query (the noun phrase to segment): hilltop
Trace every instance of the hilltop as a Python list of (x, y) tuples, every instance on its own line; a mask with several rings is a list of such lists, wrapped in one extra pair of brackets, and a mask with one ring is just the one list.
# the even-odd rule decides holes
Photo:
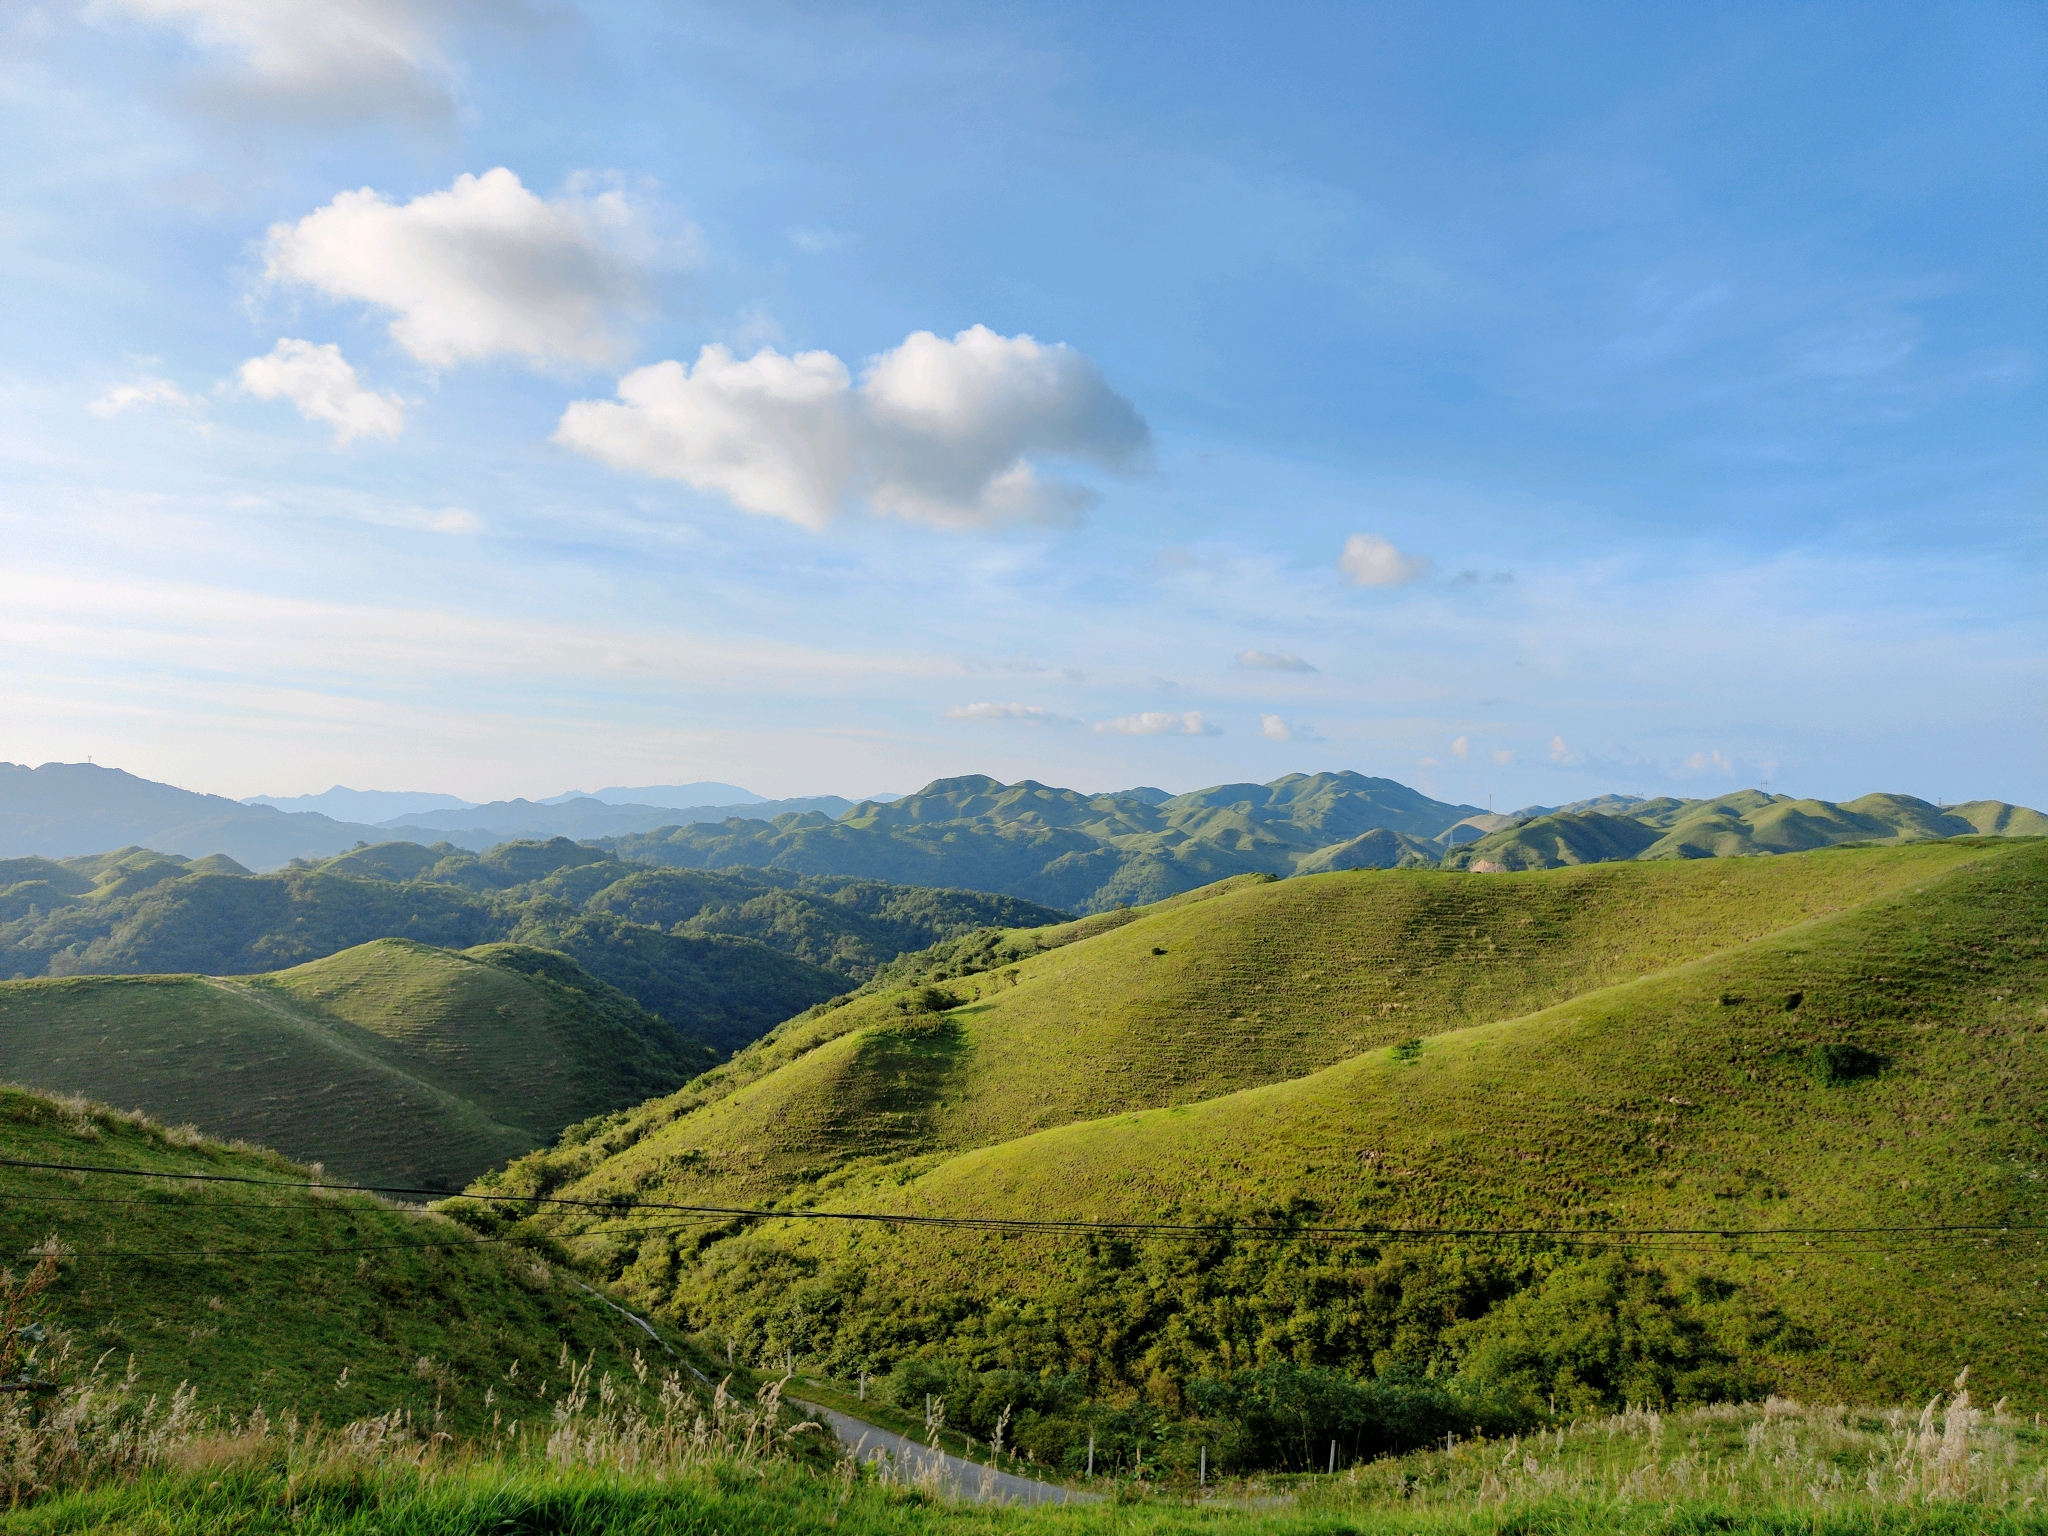
[(246, 978), (192, 976), (96, 977), (0, 983), (0, 1079), (135, 1107), (164, 1122), (202, 1125), (210, 1135), (266, 1145), (355, 1181), (453, 1189), (490, 1167), (551, 1142), (566, 1126), (674, 1089), (710, 1065), (717, 1053), (685, 1037), (560, 954), (514, 945), (487, 945), (458, 953), (401, 940), (380, 940), (298, 967)]
[(248, 974), (291, 966), (380, 938), (402, 938), (449, 949), (511, 941), (561, 951), (683, 1032), (730, 1052), (812, 1003), (849, 990), (899, 954), (985, 925), (1045, 922), (1062, 914), (1011, 899), (964, 892), (913, 890), (873, 882), (745, 871), (711, 873), (652, 869), (558, 838), (546, 843), (508, 843), (479, 856), (447, 844), (384, 843), (262, 876), (218, 858), (195, 860), (134, 848), (89, 858), (0, 860), (0, 976), (179, 973)]
[[(1074, 1393), (1186, 1415), (1195, 1382), (1286, 1360), (1395, 1384), (1426, 1373), (1492, 1402), (1523, 1401), (1576, 1370), (1587, 1406), (1618, 1402), (1628, 1378), (1665, 1401), (1782, 1389), (1857, 1397), (1923, 1394), (1971, 1362), (1988, 1385), (2023, 1395), (2048, 1378), (2048, 1333), (2012, 1313), (2035, 1263), (2031, 1238), (1954, 1248), (1784, 1241), (1619, 1244), (1610, 1257), (1540, 1236), (1500, 1242), (1316, 1236), (1314, 1226), (1573, 1228), (1834, 1226), (2042, 1221), (2036, 1169), (2048, 1094), (2048, 845), (1971, 838), (1750, 860), (1623, 862), (1485, 879), (1421, 869), (1246, 881), (1056, 929), (963, 938), (895, 968), (848, 1005), (811, 1011), (671, 1098), (602, 1119), (476, 1188), (803, 1210), (1250, 1223), (1238, 1237), (1054, 1236), (774, 1221), (646, 1240), (595, 1217), (531, 1216), (648, 1303), (760, 1351), (789, 1348), (843, 1374), (930, 1368), (970, 1393), (980, 1377), (1073, 1381), (1037, 1406), (1046, 1454), (1059, 1452)], [(1560, 1356), (1582, 1310), (1661, 1319), (1597, 1370)]]

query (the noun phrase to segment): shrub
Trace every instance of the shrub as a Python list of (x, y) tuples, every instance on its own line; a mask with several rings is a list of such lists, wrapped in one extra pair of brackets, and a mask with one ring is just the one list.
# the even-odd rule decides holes
[(1501, 1303), (1482, 1317), (1451, 1328), (1446, 1340), (1457, 1361), (1456, 1386), (1469, 1397), (1513, 1404), (1526, 1413), (1584, 1414), (1629, 1405), (1659, 1408), (1747, 1397), (1751, 1385), (1737, 1371), (1732, 1357), (1710, 1336), (1705, 1321), (1674, 1292), (1662, 1271), (1610, 1255), (1556, 1270), (1544, 1282)]

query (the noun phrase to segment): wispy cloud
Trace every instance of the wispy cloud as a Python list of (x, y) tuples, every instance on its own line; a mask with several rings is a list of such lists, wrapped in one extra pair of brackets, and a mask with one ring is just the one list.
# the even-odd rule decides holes
[(1288, 653), (1247, 649), (1237, 655), (1235, 665), (1246, 669), (1307, 673), (1315, 673), (1318, 669), (1307, 661)]
[(1099, 733), (1134, 735), (1176, 735), (1199, 736), (1222, 734), (1219, 728), (1208, 722), (1201, 710), (1181, 713), (1161, 712), (1145, 712), (1096, 723), (1093, 729)]
[[(166, 407), (193, 417), (202, 417), (208, 408), (205, 400), (187, 393), (170, 380), (156, 377), (143, 377), (130, 383), (112, 386), (87, 405), (91, 413), (104, 419), (111, 419), (132, 409), (156, 407)], [(195, 421), (194, 425), (202, 432), (209, 430), (204, 422)]]
[(1018, 721), (1029, 723), (1053, 723), (1063, 720), (1043, 707), (1016, 703), (977, 702), (948, 709), (945, 714), (948, 719), (991, 722)]
[(1583, 756), (1568, 746), (1562, 735), (1554, 735), (1549, 748), (1549, 758), (1552, 763), (1563, 766), (1574, 766), (1583, 762)]
[(286, 117), (326, 122), (395, 117), (417, 121), (443, 121), (455, 111), (455, 71), (443, 53), (429, 20), (440, 7), (411, 0), (124, 0), (90, 0), (85, 15), (103, 25), (125, 18), (177, 28), (200, 50), (229, 66), (210, 94), (230, 105), (257, 108)]

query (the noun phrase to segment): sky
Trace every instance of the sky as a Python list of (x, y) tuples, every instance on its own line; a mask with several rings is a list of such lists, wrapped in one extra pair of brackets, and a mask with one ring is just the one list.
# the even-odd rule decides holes
[(2048, 328), (2048, 11), (2034, 3), (1809, 5), (581, 5), (564, 0), (50, 0), (0, 12), (0, 758), (97, 762), (236, 797), (353, 787), (491, 798), (717, 778), (765, 795), (904, 793), (943, 775), (1173, 790), (1346, 768), (1499, 809), (1613, 792), (1711, 796), (1750, 786), (1838, 800), (1874, 790), (2048, 804), (2048, 532), (2042, 363)]

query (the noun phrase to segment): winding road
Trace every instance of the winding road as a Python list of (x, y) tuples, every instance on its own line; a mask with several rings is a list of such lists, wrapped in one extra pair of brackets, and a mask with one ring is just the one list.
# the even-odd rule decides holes
[(944, 1491), (961, 1500), (1025, 1505), (1099, 1502), (1101, 1496), (1004, 1472), (929, 1447), (917, 1441), (828, 1408), (794, 1398), (786, 1399), (825, 1425), (863, 1462), (886, 1456), (904, 1479), (916, 1479), (935, 1468)]

